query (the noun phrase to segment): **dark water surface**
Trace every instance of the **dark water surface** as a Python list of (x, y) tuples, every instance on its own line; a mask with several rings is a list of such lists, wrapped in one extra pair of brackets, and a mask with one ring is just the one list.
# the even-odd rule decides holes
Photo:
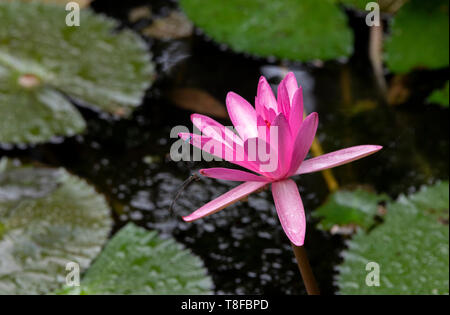
[[(215, 293), (248, 294), (304, 294), (305, 292), (289, 243), (280, 226), (270, 192), (265, 191), (202, 220), (191, 223), (182, 222), (180, 215), (186, 215), (237, 184), (204, 178), (186, 188), (171, 214), (168, 209), (179, 187), (192, 171), (214, 165), (203, 162), (189, 164), (171, 161), (168, 154), (174, 139), (169, 138), (171, 127), (182, 125), (192, 128), (189, 118), (191, 112), (177, 108), (166, 96), (173, 87), (190, 87), (201, 88), (224, 102), (227, 91), (233, 90), (253, 103), (259, 76), (265, 74), (271, 83), (277, 84), (284, 72), (277, 62), (237, 55), (209, 41), (199, 33), (194, 38), (185, 40), (159, 41), (147, 39), (160, 72), (156, 82), (130, 120), (118, 120), (106, 119), (87, 109), (81, 109), (88, 122), (88, 130), (85, 134), (56, 143), (23, 150), (0, 151), (0, 155), (16, 156), (40, 161), (52, 165), (61, 166), (86, 179), (108, 198), (115, 220), (115, 231), (129, 221), (174, 237), (202, 258), (215, 284)], [(350, 60), (330, 62), (320, 65), (286, 64), (296, 75), (304, 91), (307, 112), (318, 111), (320, 119), (318, 137), (326, 152), (361, 144), (379, 144), (385, 146), (382, 151), (373, 156), (333, 170), (335, 176), (341, 186), (366, 185), (379, 192), (386, 192), (392, 196), (413, 191), (422, 184), (448, 178), (449, 147), (448, 142), (448, 111), (423, 103), (424, 96), (429, 92), (437, 77), (447, 76), (447, 71), (414, 73), (411, 77), (415, 85), (424, 87), (413, 91), (413, 100), (399, 107), (388, 107), (381, 99), (366, 54), (366, 30), (362, 20), (352, 16), (351, 23), (356, 30), (356, 53)], [(333, 294), (337, 290), (333, 284), (334, 266), (340, 262), (339, 253), (345, 247), (343, 238), (316, 230), (315, 225), (309, 214), (325, 200), (329, 192), (321, 174), (316, 172), (296, 179), (303, 199), (308, 219), (308, 225), (305, 245), (323, 294)], [(109, 1), (94, 1), (95, 10), (125, 21), (129, 8), (151, 2), (155, 15), (164, 15), (177, 4), (171, 1), (131, 1), (115, 4)]]

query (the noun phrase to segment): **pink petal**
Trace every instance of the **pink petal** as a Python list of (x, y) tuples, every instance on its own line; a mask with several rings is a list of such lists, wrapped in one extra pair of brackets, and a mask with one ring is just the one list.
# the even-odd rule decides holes
[(261, 115), (258, 114), (257, 117), (258, 134), (258, 138), (267, 139), (269, 139), (269, 129), (264, 119)]
[(285, 114), (279, 114), (275, 119), (273, 123), (271, 128), (278, 127), (278, 137), (275, 139), (271, 139), (270, 145), (278, 149), (278, 158), (279, 176), (287, 175), (286, 174), (290, 167), (293, 145), (292, 136), (290, 131), (290, 127), (284, 115)]
[(294, 145), (291, 163), (288, 174), (294, 174), (307, 155), (310, 148), (314, 139), (317, 130), (318, 124), (318, 113), (312, 113), (302, 123), (294, 141)]
[(272, 192), (278, 216), (281, 224), (287, 236), (292, 243), (297, 246), (302, 246), (304, 242), (306, 227), (306, 223), (304, 209), (302, 201), (297, 187), (294, 181), (289, 179), (272, 183)]
[(193, 123), (205, 136), (210, 137), (216, 140), (224, 143), (231, 147), (234, 142), (242, 145), (243, 143), (242, 141), (233, 131), (211, 118), (200, 114), (191, 114), (191, 120)]
[(285, 77), (282, 82), (286, 87), (289, 96), (290, 102), (290, 104), (292, 104), (293, 98), (295, 93), (299, 87), (297, 81), (293, 72), (289, 72)]
[(234, 143), (233, 149), (227, 146), (221, 142), (209, 137), (196, 134), (188, 133), (179, 133), (178, 136), (182, 139), (188, 142), (194, 146), (212, 155), (221, 159), (240, 166), (256, 172), (258, 172), (259, 166), (256, 162), (249, 161), (246, 157), (244, 147), (238, 144)]
[(179, 133), (178, 136), (183, 140), (197, 147), (197, 148), (202, 149), (205, 144), (212, 139), (211, 137), (203, 136), (198, 134), (186, 133)]
[(212, 214), (217, 212), (230, 205), (244, 198), (250, 194), (263, 187), (268, 184), (266, 182), (247, 182), (238, 186), (224, 194), (211, 201), (197, 210), (191, 214), (187, 216), (183, 217), (183, 220), (188, 222), (193, 221)]
[(224, 168), (211, 168), (207, 169), (202, 169), (199, 171), (201, 175), (212, 178), (223, 179), (221, 180), (240, 181), (245, 181), (264, 182), (268, 182), (269, 180), (268, 178), (243, 171), (239, 170)]
[(276, 118), (277, 114), (272, 108), (268, 109), (267, 108), (267, 113), (266, 120), (271, 123)]
[(252, 137), (256, 137), (258, 135), (257, 128), (257, 115), (255, 110), (252, 105), (240, 96), (235, 93), (231, 92), (227, 94), (226, 102), (228, 113), (233, 124), (242, 139), (245, 140)]
[(267, 110), (271, 109), (277, 113), (278, 113), (277, 108), (277, 102), (272, 90), (269, 84), (264, 76), (261, 76), (259, 82), (257, 91), (256, 104), (255, 103), (256, 110), (263, 118), (268, 119), (268, 118), (265, 114)]
[(282, 81), (279, 85), (278, 87), (277, 94), (278, 107), (278, 111), (282, 113), (287, 117), (289, 117), (290, 107), (291, 107), (289, 95), (284, 81)]
[(289, 124), (291, 128), (291, 132), (294, 137), (296, 136), (299, 130), (303, 120), (303, 96), (302, 89), (300, 86), (295, 92), (293, 97), (291, 110), (289, 116)]
[(363, 158), (376, 152), (382, 149), (382, 146), (374, 145), (362, 145), (360, 146), (356, 146), (343, 149), (329, 153), (304, 161), (296, 172), (295, 174), (302, 174), (314, 172), (342, 165)]
[(264, 176), (271, 178), (276, 178), (280, 176), (279, 166), (278, 159), (278, 148), (273, 147), (270, 143), (270, 141), (267, 141), (263, 138), (248, 138), (244, 143), (245, 157), (245, 161), (248, 161), (257, 168), (254, 171)]

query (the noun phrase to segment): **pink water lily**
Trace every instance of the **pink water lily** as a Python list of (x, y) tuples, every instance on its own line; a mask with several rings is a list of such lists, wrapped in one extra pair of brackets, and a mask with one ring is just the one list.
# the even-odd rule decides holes
[[(305, 159), (314, 139), (318, 124), (318, 113), (312, 113), (303, 120), (303, 101), (302, 88), (298, 86), (294, 73), (289, 73), (278, 86), (277, 99), (274, 95), (270, 86), (264, 77), (260, 78), (255, 101), (255, 108), (243, 98), (232, 92), (228, 93), (226, 100), (228, 113), (237, 133), (206, 116), (193, 114), (191, 118), (194, 125), (201, 131), (202, 135), (186, 133), (178, 134), (182, 139), (213, 155), (252, 171), (252, 173), (235, 169), (223, 168), (200, 169), (200, 175), (225, 180), (245, 182), (203, 206), (188, 216), (182, 217), (186, 221), (193, 221), (212, 214), (242, 199), (271, 183), (273, 197), (280, 222), (289, 240), (297, 246), (302, 246), (304, 242), (306, 226), (304, 207), (296, 184), (290, 177), (297, 175), (320, 171), (354, 161), (379, 151), (383, 147), (376, 145), (364, 145), (351, 147), (306, 160)], [(250, 150), (252, 140), (255, 144), (254, 148), (263, 147), (276, 154), (276, 167), (268, 170), (263, 160), (258, 157), (252, 157)], [(270, 132), (277, 130), (276, 137)]]

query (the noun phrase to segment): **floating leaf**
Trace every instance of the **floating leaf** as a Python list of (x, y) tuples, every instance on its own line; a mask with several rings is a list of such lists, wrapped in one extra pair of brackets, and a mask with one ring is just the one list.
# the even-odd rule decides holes
[[(54, 135), (69, 136), (82, 130), (84, 126), (80, 116), (60, 93), (65, 94), (85, 105), (114, 114), (126, 116), (139, 104), (152, 79), (153, 69), (145, 44), (137, 35), (130, 31), (113, 32), (119, 25), (113, 20), (95, 14), (87, 9), (80, 11), (80, 27), (70, 27), (66, 25), (65, 18), (68, 13), (63, 6), (42, 4), (37, 2), (30, 3), (14, 2), (0, 2), (0, 112), (3, 117), (15, 117), (8, 123), (0, 124), (0, 142), (7, 143), (23, 142), (32, 143), (47, 141)], [(11, 129), (20, 120), (20, 124), (15, 135)]]
[(62, 169), (37, 168), (28, 166), (16, 166), (10, 161), (2, 159), (0, 165), (0, 294), (43, 294), (55, 290), (64, 283), (67, 272), (65, 268), (68, 262), (78, 263), (82, 271), (88, 267), (92, 259), (96, 257), (108, 236), (111, 225), (108, 208), (104, 198), (82, 180), (69, 174)]
[[(368, 2), (367, 0), (339, 0), (337, 1), (347, 6), (361, 10), (365, 10), (365, 8)], [(374, 1), (372, 2), (376, 2), (378, 1)]]
[(398, 13), (393, 19), (392, 24), (392, 34), (385, 44), (386, 62), (390, 70), (396, 73), (405, 73), (417, 68), (422, 68), (433, 69), (445, 67), (449, 65), (449, 24), (448, 15), (449, 5), (448, 0), (437, 0), (433, 1), (411, 0), (402, 7)]
[(443, 89), (433, 91), (432, 94), (428, 97), (427, 101), (431, 103), (435, 103), (440, 105), (444, 107), (449, 107), (449, 81), (447, 81)]
[[(64, 5), (70, 2), (74, 2), (78, 4), (79, 6), (83, 8), (89, 6), (89, 5), (92, 0), (37, 0), (43, 3), (58, 4)], [(37, 1), (35, 0), (21, 0), (20, 1), (26, 2), (30, 2)], [(7, 0), (10, 1), (17, 1), (15, 0)]]
[(192, 35), (193, 31), (193, 26), (191, 22), (187, 19), (185, 15), (181, 13), (176, 11), (172, 11), (167, 17), (155, 19), (153, 23), (149, 26), (143, 29), (142, 32), (144, 35), (152, 37), (159, 39), (178, 39), (188, 37)]
[(24, 143), (29, 142), (34, 143), (43, 142), (49, 140), (56, 135), (62, 135), (71, 136), (83, 131), (85, 127), (85, 123), (82, 117), (69, 101), (60, 93), (50, 88), (43, 86), (39, 86), (32, 88), (21, 88), (18, 83), (21, 77), (19, 73), (15, 73), (8, 71), (0, 65), (0, 142), (7, 143)]
[(256, 0), (211, 0), (207, 1), (199, 0), (181, 0), (180, 4), (190, 19), (208, 35), (218, 42), (227, 44), (237, 52), (246, 52), (265, 57), (272, 56), (287, 59), (305, 61), (317, 59), (327, 60), (351, 55), (353, 36), (347, 24), (347, 18), (333, 0), (280, 0), (276, 1)]
[(380, 203), (391, 199), (386, 195), (379, 195), (360, 189), (353, 191), (341, 190), (333, 193), (324, 204), (313, 212), (313, 216), (321, 219), (318, 225), (319, 228), (325, 230), (330, 230), (336, 226), (358, 226), (367, 229), (374, 224), (376, 215), (380, 215)]
[(190, 253), (172, 239), (161, 240), (155, 231), (150, 232), (133, 224), (129, 223), (112, 238), (96, 261), (86, 273), (81, 282), (81, 286), (68, 288), (58, 293), (69, 294), (211, 294), (212, 283), (206, 272), (200, 259)]
[(399, 10), (408, 0), (379, 0), (375, 1), (365, 0), (338, 0), (339, 2), (351, 7), (361, 10), (366, 10), (366, 7), (368, 3), (376, 3), (378, 4), (381, 11), (384, 12), (393, 13)]
[[(337, 283), (342, 294), (449, 294), (449, 234), (448, 221), (442, 221), (442, 215), (448, 218), (449, 196), (449, 186), (447, 181), (430, 187), (425, 187), (418, 193), (409, 197), (402, 196), (395, 202), (389, 203), (385, 222), (368, 233), (361, 230), (349, 243), (348, 249), (343, 253), (344, 261), (338, 268)], [(365, 269), (368, 262), (376, 262), (380, 267), (380, 286), (368, 286), (365, 281), (369, 272)]]
[(432, 186), (423, 186), (420, 191), (410, 196), (409, 197), (409, 201), (413, 203), (420, 209), (422, 209), (429, 214), (434, 216), (437, 220), (444, 219), (448, 219), (449, 211), (449, 186), (448, 182), (440, 182)]

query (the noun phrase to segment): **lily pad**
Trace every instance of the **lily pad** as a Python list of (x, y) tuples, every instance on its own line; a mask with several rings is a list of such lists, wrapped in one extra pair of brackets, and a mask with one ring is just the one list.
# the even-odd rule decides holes
[[(28, 2), (39, 1), (44, 3), (48, 3), (55, 4), (65, 5), (70, 2), (74, 2), (78, 4), (81, 7), (85, 7), (89, 6), (89, 5), (92, 0), (21, 0), (19, 1)], [(16, 0), (7, 0), (10, 1), (18, 1)]]
[(0, 294), (44, 294), (52, 291), (63, 285), (67, 273), (66, 264), (70, 262), (78, 263), (81, 270), (86, 269), (97, 255), (108, 236), (112, 222), (109, 215), (109, 210), (104, 198), (82, 180), (61, 169), (38, 168), (29, 166), (18, 166), (4, 159), (0, 165)]
[[(443, 182), (432, 186), (423, 188), (419, 193), (409, 196), (400, 196), (397, 201), (389, 204), (386, 217), (384, 222), (368, 233), (361, 230), (348, 244), (348, 249), (343, 252), (344, 261), (338, 268), (337, 283), (342, 294), (449, 294), (449, 231), (448, 224), (449, 190), (448, 182)], [(380, 281), (379, 286), (367, 286), (365, 280), (369, 272), (365, 269), (368, 262), (376, 262), (380, 268)]]
[(325, 230), (330, 230), (336, 226), (357, 226), (367, 230), (375, 223), (375, 217), (380, 214), (381, 203), (391, 200), (387, 195), (378, 195), (362, 189), (358, 189), (353, 191), (340, 190), (331, 194), (326, 202), (312, 213), (314, 217), (321, 219), (318, 225), (319, 228)]
[(56, 135), (62, 135), (71, 136), (83, 131), (85, 127), (85, 123), (82, 117), (73, 105), (59, 92), (44, 86), (32, 88), (21, 88), (17, 83), (20, 77), (19, 73), (8, 70), (0, 65), (0, 118), (0, 142), (7, 143), (35, 143), (47, 141)]
[[(338, 1), (346, 6), (360, 10), (365, 10), (365, 8), (367, 4), (369, 1), (365, 0), (338, 0)], [(372, 2), (376, 2), (378, 1), (374, 1)]]
[(395, 73), (406, 73), (414, 69), (420, 68), (433, 69), (442, 68), (449, 65), (449, 4), (448, 0), (437, 0), (433, 1), (411, 0), (402, 7), (393, 19), (391, 29), (391, 36), (387, 40), (385, 44), (385, 55), (388, 68)]
[(206, 271), (201, 260), (172, 239), (161, 239), (155, 231), (149, 231), (129, 223), (112, 238), (102, 253), (84, 276), (79, 287), (69, 287), (58, 293), (63, 294), (212, 294), (212, 282)]
[(234, 50), (238, 52), (245, 52), (264, 57), (274, 56), (279, 58), (303, 61), (318, 59), (326, 60), (351, 55), (353, 46), (353, 35), (348, 26), (348, 22), (345, 14), (336, 4), (334, 0), (280, 0), (276, 1), (256, 0), (211, 0), (207, 1), (199, 0), (181, 0), (180, 5), (194, 24), (219, 43), (227, 44)]
[(433, 103), (438, 104), (444, 107), (449, 107), (449, 81), (447, 81), (443, 89), (433, 91), (431, 95), (429, 96), (427, 100), (429, 103)]
[[(64, 95), (94, 109), (121, 116), (128, 116), (134, 108), (139, 105), (146, 89), (150, 86), (153, 76), (153, 67), (144, 42), (134, 33), (128, 30), (116, 31), (118, 23), (114, 20), (95, 14), (87, 8), (80, 11), (80, 26), (68, 27), (65, 22), (65, 18), (68, 13), (63, 6), (38, 3), (0, 2), (0, 113), (4, 122), (0, 125), (0, 143), (34, 143), (48, 141), (53, 135), (70, 136), (83, 130), (84, 124), (79, 114), (63, 96)], [(7, 116), (13, 118), (6, 123), (3, 118)], [(21, 122), (15, 134), (16, 122)]]
[(375, 1), (365, 0), (337, 0), (341, 3), (347, 6), (360, 10), (366, 11), (366, 7), (368, 3), (372, 3), (374, 2), (378, 4), (381, 11), (383, 12), (390, 13), (394, 13), (400, 9), (408, 0), (379, 0)]

